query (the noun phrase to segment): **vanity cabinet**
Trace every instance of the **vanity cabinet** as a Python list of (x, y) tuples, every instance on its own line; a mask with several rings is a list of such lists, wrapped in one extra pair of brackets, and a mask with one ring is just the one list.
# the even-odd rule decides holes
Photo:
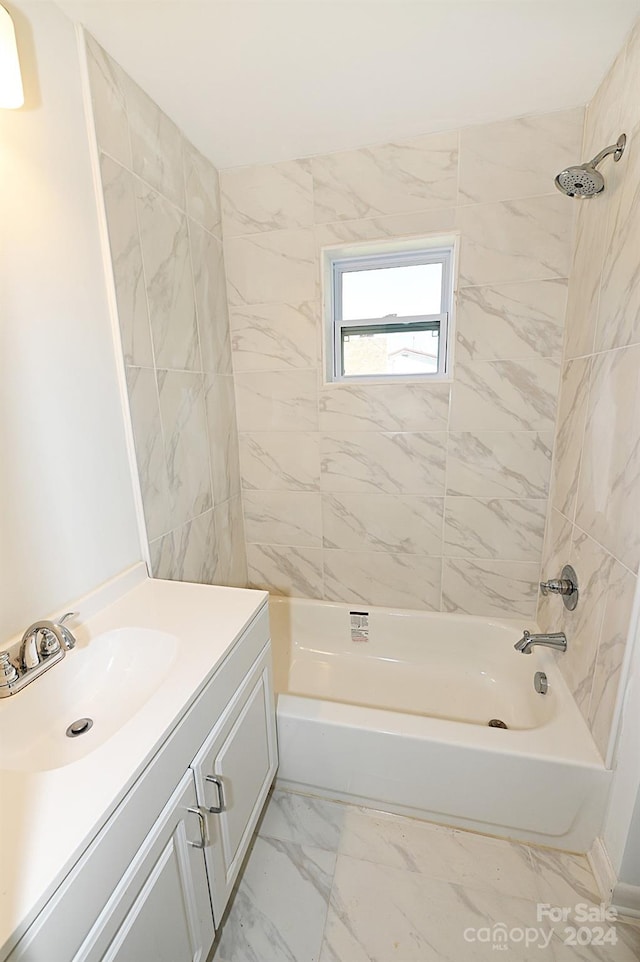
[(195, 787), (191, 772), (187, 772), (162, 813), (156, 825), (139, 850), (79, 952), (74, 957), (74, 962), (198, 962), (204, 962), (214, 939), (215, 931), (206, 874), (201, 823), (202, 815), (198, 813)]
[(216, 924), (221, 919), (275, 774), (276, 766), (275, 726), (271, 723), (273, 698), (271, 687), (270, 653), (265, 651), (192, 763), (201, 810), (207, 813), (207, 822), (211, 836), (204, 850), (210, 884), (212, 904)]
[(6, 962), (205, 962), (276, 772), (277, 752), (268, 614), (264, 605), (170, 734), (9, 956)]

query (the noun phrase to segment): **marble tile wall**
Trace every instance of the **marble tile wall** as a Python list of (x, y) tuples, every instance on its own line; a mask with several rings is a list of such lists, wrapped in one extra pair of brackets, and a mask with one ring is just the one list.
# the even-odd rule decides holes
[(567, 612), (557, 598), (541, 598), (537, 618), (544, 629), (565, 629), (570, 648), (558, 661), (603, 755), (607, 750), (640, 562), (640, 295), (640, 22), (635, 28), (587, 110), (582, 157), (587, 160), (625, 131), (629, 142), (620, 163), (604, 162), (602, 169), (606, 179), (606, 192), (577, 206), (576, 244), (570, 277), (558, 423), (555, 439), (550, 506), (543, 556), (544, 574), (555, 578), (565, 562), (573, 563), (579, 578), (581, 598), (575, 613)]
[[(583, 130), (582, 108), (411, 139), (407, 141), (265, 166), (225, 170), (220, 173), (223, 229), (250, 583), (281, 593), (352, 602), (495, 615), (534, 617), (548, 494), (575, 208), (552, 186), (555, 173), (579, 156)], [(327, 384), (323, 383), (320, 249), (329, 245), (446, 234), (461, 237), (453, 383)]]
[(157, 577), (219, 584), (246, 585), (247, 575), (233, 378), (217, 171), (183, 136), (174, 124), (88, 35), (88, 64), (130, 408), (153, 573)]

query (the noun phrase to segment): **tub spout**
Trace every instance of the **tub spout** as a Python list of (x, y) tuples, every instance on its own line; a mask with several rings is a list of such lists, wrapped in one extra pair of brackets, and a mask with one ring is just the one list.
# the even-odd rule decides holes
[(518, 651), (525, 654), (531, 654), (534, 646), (539, 645), (549, 647), (564, 652), (567, 648), (567, 640), (564, 632), (531, 634), (528, 630), (524, 629), (523, 636), (513, 647)]

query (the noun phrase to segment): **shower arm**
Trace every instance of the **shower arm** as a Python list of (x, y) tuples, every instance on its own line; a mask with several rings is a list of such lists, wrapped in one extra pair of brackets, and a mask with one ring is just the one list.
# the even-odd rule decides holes
[(609, 155), (614, 154), (614, 160), (615, 162), (619, 161), (623, 153), (626, 139), (623, 134), (616, 143), (605, 148), (601, 151), (589, 162), (588, 166), (596, 168)]

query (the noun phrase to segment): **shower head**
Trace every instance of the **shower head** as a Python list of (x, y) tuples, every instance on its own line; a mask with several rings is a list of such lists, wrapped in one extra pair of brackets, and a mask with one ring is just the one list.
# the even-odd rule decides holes
[(555, 179), (555, 184), (558, 189), (567, 196), (583, 198), (591, 197), (603, 191), (605, 186), (604, 176), (596, 169), (603, 159), (613, 153), (615, 162), (619, 161), (623, 154), (626, 143), (626, 135), (622, 134), (614, 145), (609, 146), (599, 153), (588, 163), (569, 167), (560, 172)]

